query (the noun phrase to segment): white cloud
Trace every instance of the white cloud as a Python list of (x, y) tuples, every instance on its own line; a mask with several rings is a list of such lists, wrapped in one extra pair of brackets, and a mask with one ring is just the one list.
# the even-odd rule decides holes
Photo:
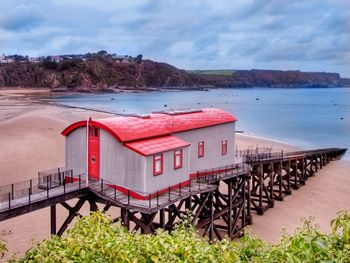
[(181, 1), (177, 0), (140, 0), (126, 1), (92, 0), (86, 1), (78, 0), (54, 0), (50, 1), (38, 0), (25, 1), (11, 0), (2, 2), (0, 9), (0, 53), (14, 53), (36, 55), (88, 52), (104, 49), (110, 52), (134, 55), (141, 53), (146, 57), (171, 63), (180, 68), (274, 68), (312, 70), (339, 71), (344, 75), (350, 76), (349, 54), (350, 40), (350, 2), (346, 0), (285, 1), (275, 0), (268, 1), (258, 0), (220, 0), (216, 1), (206, 0)]

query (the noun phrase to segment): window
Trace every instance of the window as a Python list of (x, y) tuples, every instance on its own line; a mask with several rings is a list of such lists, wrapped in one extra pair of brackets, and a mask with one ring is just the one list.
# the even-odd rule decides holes
[(178, 150), (174, 150), (174, 169), (182, 168), (183, 162), (183, 153), (182, 149), (176, 149)]
[(155, 176), (163, 173), (163, 154), (158, 154), (153, 156), (153, 175)]
[(222, 143), (222, 155), (226, 155), (227, 153), (227, 140), (223, 140)]
[(89, 130), (90, 136), (94, 137), (98, 137), (98, 128), (94, 127), (90, 127)]
[(204, 157), (204, 141), (200, 141), (199, 143), (198, 141), (198, 158)]

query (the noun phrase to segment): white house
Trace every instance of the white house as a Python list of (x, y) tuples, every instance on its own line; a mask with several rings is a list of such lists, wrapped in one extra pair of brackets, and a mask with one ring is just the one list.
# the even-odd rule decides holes
[[(234, 164), (235, 134), (235, 124), (236, 118), (231, 114), (220, 109), (210, 108), (206, 108), (198, 110), (180, 110), (156, 112), (149, 115), (131, 116), (124, 116), (95, 120), (82, 121), (74, 123), (65, 129), (62, 133), (66, 138), (66, 167), (73, 170), (74, 175), (88, 172), (88, 177), (98, 180), (102, 179), (108, 182), (121, 192), (130, 191), (136, 198), (145, 199), (150, 194), (172, 187), (184, 186), (188, 184), (190, 177), (200, 170), (211, 169)], [(89, 130), (88, 141), (86, 128), (88, 124)]]

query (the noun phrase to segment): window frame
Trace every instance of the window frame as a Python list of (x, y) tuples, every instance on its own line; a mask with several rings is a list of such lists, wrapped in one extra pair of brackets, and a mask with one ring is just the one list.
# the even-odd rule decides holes
[(199, 141), (198, 144), (198, 158), (200, 158), (204, 157), (205, 153), (205, 142), (203, 141)]
[[(163, 153), (159, 153), (161, 154), (157, 154), (153, 155), (153, 175), (155, 176), (159, 175), (163, 173)], [(159, 161), (160, 161), (160, 170), (158, 171), (156, 171), (156, 162)]]
[(99, 129), (97, 127), (91, 126), (89, 128), (89, 136), (92, 137), (99, 137)]
[[(175, 149), (174, 152), (174, 169), (179, 169), (183, 167), (183, 149)], [(180, 162), (177, 166), (176, 160), (176, 157), (179, 156), (180, 156)], [(177, 153), (178, 152), (180, 153)]]
[(228, 144), (227, 140), (222, 140), (221, 143), (221, 154), (222, 156), (227, 155), (228, 148), (227, 145)]

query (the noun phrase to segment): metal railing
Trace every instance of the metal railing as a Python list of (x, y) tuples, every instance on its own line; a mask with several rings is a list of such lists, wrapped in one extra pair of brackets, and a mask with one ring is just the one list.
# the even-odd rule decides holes
[(210, 169), (200, 170), (196, 172), (196, 177), (198, 181), (203, 182), (212, 183), (221, 180), (234, 177), (250, 171), (250, 166), (244, 162), (230, 165), (228, 165), (214, 168)]
[(201, 183), (197, 178), (192, 178), (188, 180), (190, 181), (183, 182), (173, 186), (151, 193), (139, 191), (135, 191), (130, 189), (124, 188), (123, 191), (118, 190), (114, 183), (110, 182), (106, 180), (102, 179), (89, 185), (90, 188), (96, 191), (104, 196), (124, 205), (130, 207), (150, 209), (154, 208), (158, 208), (162, 205), (176, 202), (178, 200), (190, 195), (194, 191), (202, 191), (213, 188), (214, 186), (210, 184)]
[(255, 162), (265, 161), (270, 160), (276, 160), (294, 157), (298, 157), (302, 158), (314, 155), (319, 155), (333, 153), (340, 153), (344, 151), (346, 149), (334, 148), (327, 148), (323, 149), (308, 150), (300, 151), (292, 151), (286, 152), (282, 150), (279, 152), (261, 152), (257, 153), (251, 152), (246, 154), (242, 156), (242, 162), (247, 164)]
[(247, 154), (242, 157), (242, 162), (248, 164), (254, 162), (258, 162), (267, 160), (278, 159), (284, 159), (282, 158), (286, 155), (285, 154), (282, 150), (281, 152), (271, 152), (255, 153)]
[(122, 191), (118, 190), (115, 184), (104, 179), (93, 182), (88, 186), (97, 192), (115, 201), (127, 206), (140, 208), (141, 207), (147, 209), (158, 208), (166, 204), (173, 203), (194, 193), (202, 192), (207, 190), (216, 188), (218, 186), (213, 183), (223, 179), (230, 178), (244, 174), (249, 173), (250, 166), (241, 162), (240, 164), (229, 165), (206, 170), (198, 171), (195, 175), (191, 176), (189, 180), (161, 190), (150, 193), (149, 192), (135, 191), (125, 188)]
[(72, 169), (62, 168), (55, 168), (57, 169), (52, 169), (44, 171), (38, 172), (38, 187), (44, 189), (50, 188), (49, 189), (57, 187), (63, 185), (65, 182), (65, 178), (73, 178), (73, 171)]
[(72, 172), (68, 170), (63, 172), (51, 174), (41, 174), (36, 178), (31, 179), (11, 184), (0, 186), (0, 211), (4, 211), (16, 207), (29, 204), (55, 196), (56, 196), (84, 188), (85, 174), (81, 174), (73, 176)]
[(253, 147), (247, 149), (241, 150), (237, 149), (239, 148), (237, 146), (235, 152), (235, 157), (239, 158), (239, 157), (241, 158), (247, 155), (258, 154), (263, 153), (267, 153), (278, 152), (281, 150), (272, 147), (266, 146), (261, 146), (263, 147), (256, 146), (255, 148)]

